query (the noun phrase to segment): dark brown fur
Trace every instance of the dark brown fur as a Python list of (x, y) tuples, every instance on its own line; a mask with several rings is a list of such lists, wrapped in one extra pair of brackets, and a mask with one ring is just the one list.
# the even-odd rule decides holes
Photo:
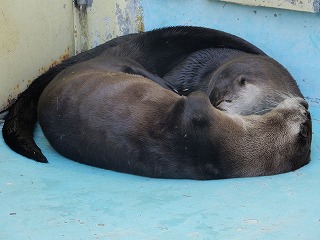
[[(4, 139), (7, 145), (12, 149), (22, 155), (40, 162), (47, 162), (46, 158), (33, 140), (33, 134), (34, 126), (37, 120), (37, 106), (40, 95), (45, 88), (57, 74), (73, 65), (98, 57), (106, 58), (113, 57), (131, 60), (141, 65), (144, 73), (149, 72), (157, 78), (150, 78), (165, 87), (161, 78), (180, 62), (184, 58), (196, 51), (207, 48), (227, 48), (236, 49), (249, 53), (265, 55), (261, 50), (243, 39), (233, 35), (217, 30), (199, 27), (178, 26), (159, 29), (143, 33), (124, 36), (114, 39), (93, 49), (75, 56), (52, 68), (47, 72), (37, 78), (25, 92), (23, 92), (16, 102), (11, 108), (7, 116), (2, 130)], [(143, 73), (134, 72), (146, 76)], [(171, 84), (167, 86), (171, 89)]]
[(303, 98), (296, 82), (288, 71), (279, 63), (273, 59), (267, 56), (245, 53), (241, 51), (227, 48), (210, 48), (195, 52), (182, 61), (168, 73), (164, 76), (164, 80), (170, 84), (183, 95), (187, 95), (193, 91), (200, 90), (207, 93), (213, 106), (217, 107), (228, 112), (242, 115), (261, 114), (268, 112), (274, 108), (287, 97), (298, 97)]
[(98, 69), (93, 69), (80, 64), (61, 73), (51, 82), (40, 97), (38, 112), (40, 124), (51, 145), (61, 154), (76, 161), (90, 165), (122, 172), (151, 177), (165, 178), (212, 179), (268, 175), (286, 172), (299, 168), (309, 162), (310, 154), (311, 130), (310, 116), (306, 108), (306, 102), (299, 98), (287, 99), (272, 111), (261, 116), (242, 116), (225, 113), (213, 107), (207, 95), (201, 92), (195, 92), (186, 97), (178, 95), (141, 76)]
[(288, 97), (297, 97), (304, 98), (296, 82), (291, 75), (283, 66), (273, 59), (267, 56), (263, 56), (241, 53), (231, 58), (223, 64), (210, 76), (207, 93), (213, 105), (228, 112), (242, 115), (263, 114), (271, 110)]

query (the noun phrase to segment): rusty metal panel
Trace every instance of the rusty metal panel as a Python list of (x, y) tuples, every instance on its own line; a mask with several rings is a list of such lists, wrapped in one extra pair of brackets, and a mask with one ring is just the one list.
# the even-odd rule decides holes
[(74, 53), (73, 26), (73, 3), (69, 0), (61, 0), (57, 1), (43, 0), (24, 1), (12, 0), (1, 0), (0, 21), (0, 93), (0, 111), (6, 108), (17, 96), (21, 92), (39, 75), (46, 71), (50, 67), (60, 62)]
[(38, 76), (53, 66), (72, 55), (96, 46), (114, 37), (121, 35), (143, 30), (142, 15), (139, 0), (94, 0), (92, 6), (80, 11), (79, 8), (74, 7), (74, 1), (70, 0), (61, 0), (57, 1), (47, 0), (20, 1), (16, 0), (1, 0), (0, 7), (0, 71), (1, 75), (0, 80), (0, 111), (6, 109), (27, 86)]

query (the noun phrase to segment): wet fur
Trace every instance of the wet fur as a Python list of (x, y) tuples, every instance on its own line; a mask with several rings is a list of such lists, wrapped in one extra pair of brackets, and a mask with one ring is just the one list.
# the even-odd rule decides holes
[(37, 120), (37, 109), (39, 97), (45, 88), (58, 73), (77, 63), (86, 61), (98, 56), (107, 48), (112, 47), (126, 41), (135, 39), (138, 34), (132, 34), (124, 36), (112, 40), (102, 45), (90, 50), (72, 57), (52, 68), (34, 80), (30, 86), (19, 96), (17, 100), (10, 109), (5, 119), (5, 122), (2, 131), (4, 140), (9, 147), (16, 152), (24, 156), (40, 162), (47, 162), (46, 157), (42, 154), (41, 150), (34, 141), (33, 137), (34, 127)]
[[(39, 122), (47, 139), (56, 150), (63, 155), (78, 162), (117, 171), (151, 177), (163, 178), (216, 179), (268, 175), (291, 171), (308, 163), (310, 156), (311, 124), (306, 102), (298, 98), (287, 99), (273, 110), (263, 116), (241, 116), (222, 112), (212, 106), (207, 95), (197, 91), (187, 96), (180, 96), (141, 76), (98, 69), (93, 69), (89, 66), (80, 64), (72, 67), (59, 74), (46, 88), (40, 98), (38, 109)], [(93, 60), (94, 67), (102, 63), (97, 60)]]
[(235, 55), (237, 55), (244, 52), (238, 50), (227, 48), (207, 48), (195, 52), (191, 54), (184, 59), (177, 65), (173, 68), (163, 77), (165, 81), (169, 83), (182, 95), (187, 95), (196, 90), (207, 92), (209, 84), (211, 79), (211, 75), (222, 65)]
[(185, 58), (192, 53), (199, 50), (209, 48), (228, 48), (235, 49), (250, 53), (265, 55), (262, 51), (253, 45), (242, 39), (233, 35), (220, 31), (198, 27), (170, 27), (156, 30), (144, 33), (128, 35), (113, 40), (86, 52), (80, 54), (71, 58), (56, 66), (37, 78), (26, 91), (21, 94), (15, 103), (10, 109), (5, 121), (2, 132), (5, 141), (10, 148), (22, 155), (40, 162), (47, 162), (47, 160), (33, 140), (34, 125), (37, 120), (37, 111), (38, 99), (45, 88), (57, 74), (75, 64), (90, 60), (96, 57), (113, 57), (126, 58), (134, 61), (142, 66), (144, 70), (152, 74), (161, 78)]
[(268, 112), (289, 96), (304, 98), (296, 82), (289, 72), (279, 63), (273, 59), (267, 56), (247, 54), (248, 53), (240, 53), (231, 57), (225, 62), (214, 72), (210, 75), (207, 93), (213, 105), (228, 112), (242, 115), (261, 114)]
[(303, 98), (296, 82), (289, 72), (279, 63), (270, 57), (263, 55), (250, 54), (237, 50), (225, 48), (209, 48), (194, 52), (182, 61), (164, 76), (164, 80), (171, 84), (181, 95), (187, 95), (194, 91), (199, 90), (207, 93), (213, 106), (217, 107), (228, 112), (242, 115), (263, 114), (273, 109), (281, 102), (290, 96)]

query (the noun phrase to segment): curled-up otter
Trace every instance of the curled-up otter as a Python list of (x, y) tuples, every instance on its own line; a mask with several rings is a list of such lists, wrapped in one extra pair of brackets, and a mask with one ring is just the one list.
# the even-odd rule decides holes
[(38, 118), (46, 137), (54, 148), (63, 155), (78, 162), (107, 169), (150, 177), (167, 178), (212, 179), (269, 175), (292, 171), (308, 163), (310, 159), (311, 131), (311, 120), (307, 105), (296, 83), (287, 70), (256, 47), (242, 39), (226, 33), (210, 29), (191, 27), (172, 27), (121, 37), (87, 52), (71, 58), (40, 76), (19, 98), (10, 110), (3, 128), (3, 135), (6, 142), (16, 152), (40, 162), (48, 162), (33, 140), (33, 127)]
[(138, 75), (88, 68), (78, 64), (61, 73), (46, 87), (39, 100), (38, 113), (39, 121), (45, 135), (54, 149), (64, 156), (78, 162), (107, 169), (144, 176), (160, 178), (209, 179), (217, 179), (256, 176), (277, 174), (294, 170), (308, 163), (310, 159), (311, 123), (307, 104), (302, 98), (287, 98), (271, 111), (262, 115), (243, 116), (226, 112), (213, 107), (207, 94), (197, 91), (185, 96), (180, 96), (172, 91), (164, 88), (150, 80)]

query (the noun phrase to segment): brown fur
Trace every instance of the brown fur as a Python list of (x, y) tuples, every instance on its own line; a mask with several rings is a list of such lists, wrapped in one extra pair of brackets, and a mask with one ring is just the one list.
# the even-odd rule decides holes
[(212, 104), (222, 110), (232, 113), (244, 115), (259, 114), (263, 114), (274, 108), (288, 97), (298, 97), (303, 98), (296, 82), (288, 71), (280, 64), (268, 56), (263, 56), (241, 53), (234, 56), (217, 69), (210, 77), (208, 89), (208, 94)]
[(195, 92), (186, 97), (178, 95), (141, 76), (109, 71), (94, 70), (89, 67), (77, 65), (58, 75), (48, 86), (40, 97), (38, 112), (39, 121), (45, 135), (53, 147), (64, 156), (79, 162), (103, 168), (150, 177), (168, 178), (213, 179), (268, 175), (286, 172), (296, 169), (308, 163), (310, 156), (311, 128), (310, 116), (306, 108), (306, 102), (299, 98), (290, 98), (283, 101), (278, 107), (266, 114), (259, 116), (243, 116), (226, 113), (213, 107), (207, 95), (200, 92)]

